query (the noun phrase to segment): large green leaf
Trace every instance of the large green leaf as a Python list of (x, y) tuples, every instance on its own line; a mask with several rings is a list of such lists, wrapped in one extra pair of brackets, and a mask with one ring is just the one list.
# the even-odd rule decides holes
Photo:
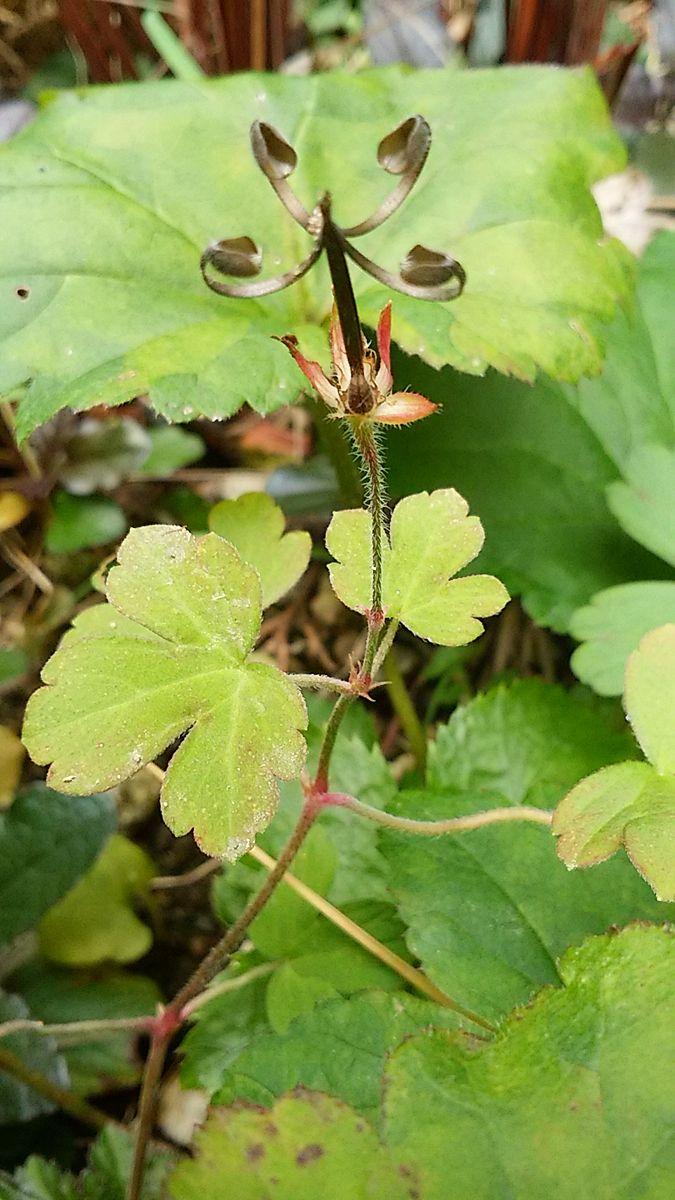
[[(429, 839), (385, 831), (379, 843), (391, 866), (391, 889), (408, 930), (407, 943), (429, 976), (455, 1000), (489, 1018), (498, 1019), (518, 1003), (525, 1002), (540, 985), (557, 981), (556, 958), (571, 944), (590, 934), (636, 919), (665, 919), (669, 911), (660, 906), (626, 860), (618, 857), (588, 873), (570, 874), (561, 865), (549, 830), (537, 824), (492, 825), (466, 834)], [(400, 794), (392, 808), (407, 816), (439, 819), (502, 805), (528, 803), (551, 804), (593, 767), (625, 757), (628, 740), (602, 719), (602, 710), (551, 688), (551, 700), (545, 701), (546, 685), (521, 684), (511, 689), (499, 689), (456, 713), (431, 761), (432, 791)]]
[[(387, 616), (402, 623), (418, 636), (439, 644), (454, 646), (463, 645), (480, 636), (484, 628), (477, 618), (490, 616), (500, 611), (508, 601), (508, 594), (499, 580), (487, 575), (471, 575), (456, 579), (451, 578), (475, 558), (483, 544), (483, 529), (477, 517), (468, 515), (467, 502), (453, 488), (406, 497), (394, 509), (389, 536), (382, 553), (382, 603)], [(338, 596), (349, 607), (365, 613), (371, 604), (372, 553), (371, 548), (371, 516), (365, 509), (340, 511), (333, 516), (326, 535), (326, 547), (338, 561), (329, 566), (331, 583)]]
[[(532, 388), (490, 373), (480, 382), (451, 371), (433, 372), (417, 361), (395, 354), (393, 364), (397, 388), (409, 386), (443, 406), (439, 414), (406, 430), (405, 438), (389, 437), (390, 484), (395, 495), (424, 488), (455, 486), (465, 495), (485, 526), (486, 546), (476, 566), (499, 575), (511, 592), (521, 594), (528, 611), (540, 622), (567, 631), (573, 611), (599, 591), (634, 580), (671, 578), (663, 562), (647, 553), (626, 535), (608, 506), (607, 491), (628, 475), (631, 461), (645, 442), (660, 448), (659, 457), (675, 447), (675, 411), (669, 404), (675, 373), (668, 365), (668, 339), (671, 335), (667, 294), (675, 285), (675, 268), (668, 235), (651, 246), (637, 278), (639, 304), (630, 314), (620, 313), (607, 332), (607, 355), (602, 376), (570, 386), (542, 380)], [(653, 278), (661, 280), (661, 307), (651, 300)]]
[(326, 1089), (366, 1115), (375, 1116), (381, 1097), (381, 1077), (387, 1055), (405, 1038), (432, 1025), (454, 1031), (462, 1022), (452, 1010), (401, 992), (390, 994), (374, 990), (364, 992), (349, 999), (331, 999), (318, 1004), (312, 1012), (296, 1018), (285, 1035), (264, 1030), (242, 1051), (222, 1078), (219, 1099), (228, 1104), (239, 1096), (264, 1105), (299, 1084), (312, 1088)]
[(610, 506), (622, 527), (629, 535), (675, 567), (675, 451), (656, 445), (643, 445), (632, 454), (626, 466), (626, 482), (619, 481), (609, 485), (608, 494)]
[(279, 1200), (342, 1200), (408, 1200), (417, 1196), (413, 1171), (394, 1162), (375, 1134), (359, 1114), (335, 1098), (302, 1089), (282, 1099), (268, 1112), (244, 1105), (212, 1111), (203, 1130), (197, 1136), (197, 1153), (195, 1158), (178, 1166), (170, 1179), (169, 1194), (172, 1200), (192, 1200), (200, 1194), (215, 1200), (232, 1200), (232, 1180), (236, 1180), (236, 1200), (266, 1200), (273, 1196)]
[(579, 609), (573, 614), (570, 624), (570, 633), (582, 643), (573, 653), (571, 663), (576, 675), (601, 695), (620, 695), (623, 690), (626, 661), (638, 645), (643, 636), (651, 630), (668, 623), (675, 623), (675, 581), (646, 581), (620, 585), (598, 593), (592, 599), (590, 604)]
[(672, 1195), (675, 1170), (672, 1118), (675, 1107), (675, 1076), (671, 1068), (675, 1049), (675, 1037), (671, 1013), (675, 944), (672, 931), (636, 927), (592, 939), (564, 956), (559, 964), (562, 988), (545, 989), (528, 1009), (515, 1011), (492, 1044), (469, 1044), (439, 1032), (411, 1038), (390, 1058), (385, 1077), (385, 1136), (391, 1150), (420, 1168), (420, 1194), (427, 1200), (465, 1199), (570, 1200), (667, 1200)]
[(0, 944), (11, 941), (17, 934), (35, 927), (44, 913), (70, 889), (92, 864), (115, 826), (115, 812), (112, 798), (107, 796), (67, 797), (51, 791), (40, 784), (33, 784), (28, 790), (17, 796), (9, 810), (0, 814)]
[[(224, 417), (246, 402), (264, 413), (286, 402), (298, 388), (295, 366), (271, 335), (293, 331), (311, 354), (319, 346), (314, 323), (326, 317), (331, 297), (324, 266), (310, 275), (305, 284), (264, 301), (231, 301), (210, 294), (199, 276), (199, 254), (215, 238), (248, 234), (261, 244), (270, 274), (292, 266), (309, 251), (308, 238), (292, 224), (254, 164), (248, 145), (248, 126), (258, 118), (276, 125), (298, 150), (297, 191), (311, 207), (327, 188), (334, 194), (337, 220), (347, 225), (361, 220), (379, 203), (389, 186), (374, 158), (379, 139), (411, 112), (423, 111), (435, 134), (430, 161), (404, 212), (361, 242), (365, 252), (392, 268), (416, 242), (449, 250), (463, 262), (469, 281), (463, 297), (449, 306), (398, 298), (394, 333), (405, 349), (423, 354), (435, 367), (449, 361), (464, 370), (481, 373), (488, 364), (530, 379), (538, 368), (570, 380), (601, 365), (595, 319), (607, 320), (626, 287), (624, 253), (604, 241), (600, 218), (587, 186), (620, 165), (623, 155), (591, 73), (533, 67), (474, 72), (380, 70), (354, 75), (318, 74), (301, 78), (249, 74), (191, 84), (173, 81), (62, 93), (3, 153), (0, 221), (4, 234), (0, 274), (9, 301), (3, 305), (1, 390), (34, 379), (18, 421), (22, 437), (60, 408), (119, 403), (147, 391), (155, 408), (174, 421), (200, 414)], [(364, 319), (374, 323), (388, 293), (358, 272), (357, 285)], [(42, 218), (47, 199), (50, 213), (48, 227)]]
[(90, 629), (56, 652), (42, 671), (45, 684), (29, 701), (24, 729), (25, 744), (36, 761), (53, 763), (48, 776), (62, 791), (75, 793), (109, 786), (131, 776), (186, 731), (190, 731), (171, 761), (161, 792), (166, 823), (179, 835), (192, 829), (207, 853), (234, 859), (247, 850), (274, 813), (278, 798), (277, 779), (298, 776), (304, 760), (305, 745), (300, 733), (307, 721), (299, 689), (273, 666), (246, 661), (261, 626), (260, 582), (256, 571), (242, 562), (234, 548), (214, 533), (198, 539), (176, 526), (155, 526), (133, 530), (123, 542), (106, 584), (109, 603), (125, 617), (120, 630)]
[(659, 379), (662, 393), (670, 407), (671, 421), (675, 426), (675, 391), (672, 384), (675, 379), (675, 345), (672, 335), (671, 311), (673, 284), (675, 276), (675, 230), (657, 232), (646, 249), (642, 260), (639, 287), (641, 306), (650, 329)]
[(458, 707), (448, 722), (438, 728), (436, 738), (429, 748), (427, 783), (433, 790), (469, 793), (475, 798), (496, 793), (513, 803), (549, 807), (557, 803), (566, 790), (590, 771), (636, 755), (636, 747), (617, 706), (596, 701), (592, 695), (580, 689), (573, 693), (535, 678), (498, 685), (469, 703)]

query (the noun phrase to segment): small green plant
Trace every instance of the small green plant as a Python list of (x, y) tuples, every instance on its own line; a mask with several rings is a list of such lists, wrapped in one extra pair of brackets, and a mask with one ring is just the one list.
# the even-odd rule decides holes
[[(601, 706), (579, 711), (567, 693), (529, 681), (502, 686), (458, 711), (430, 748), (418, 722), (417, 775), (397, 791), (376, 742), (353, 736), (355, 715), (397, 668), (393, 649), (399, 631), (452, 650), (472, 644), (510, 597), (494, 574), (466, 572), (484, 546), (484, 527), (454, 487), (422, 489), (388, 505), (383, 429), (421, 423), (438, 405), (417, 391), (394, 391), (391, 304), (380, 308), (374, 347), (365, 338), (347, 260), (414, 302), (460, 302), (469, 273), (449, 252), (414, 244), (395, 275), (356, 250), (351, 240), (380, 227), (409, 195), (428, 159), (430, 127), (412, 116), (379, 142), (378, 162), (401, 179), (390, 196), (362, 221), (341, 227), (326, 192), (310, 213), (288, 186), (298, 158), (289, 143), (266, 121), (252, 125), (253, 156), (289, 214), (315, 244), (299, 266), (260, 281), (261, 251), (248, 235), (213, 242), (201, 256), (202, 275), (210, 290), (233, 301), (257, 299), (302, 281), (325, 253), (335, 301), (329, 331), (331, 369), (304, 355), (304, 331), (277, 336), (327, 408), (326, 419), (348, 435), (365, 483), (365, 507), (336, 511), (326, 531), (330, 584), (339, 601), (364, 619), (359, 648), (338, 674), (288, 674), (263, 659), (257, 649), (264, 610), (295, 586), (307, 568), (312, 545), (306, 532), (285, 532), (283, 515), (268, 495), (254, 494), (215, 505), (203, 537), (171, 524), (138, 527), (125, 537), (105, 578), (105, 601), (81, 612), (42, 671), (43, 684), (28, 703), (23, 740), (61, 798), (104, 792), (163, 755), (161, 805), (167, 825), (177, 836), (191, 830), (205, 853), (231, 865), (215, 887), (215, 904), (227, 930), (173, 999), (125, 1027), (150, 1035), (134, 1141), (104, 1133), (80, 1182), (93, 1199), (106, 1156), (131, 1200), (160, 1196), (166, 1175), (171, 1200), (231, 1196), (240, 1183), (246, 1197), (373, 1196), (388, 1200), (446, 1200), (449, 1177), (463, 1197), (640, 1196), (635, 1164), (654, 1164), (658, 1179), (668, 1126), (662, 1065), (670, 1031), (664, 1012), (672, 972), (673, 934), (656, 926), (605, 933), (610, 926), (660, 918), (664, 912), (625, 861), (603, 862), (622, 844), (660, 900), (673, 899), (673, 626), (651, 632), (628, 662), (624, 705), (649, 763), (629, 761), (634, 747)], [(175, 1167), (150, 1146), (160, 1080), (172, 1037), (190, 1023), (182, 1078), (215, 1098), (193, 1158)], [(72, 894), (55, 885), (46, 898), (20, 896), (7, 933), (39, 927), (45, 951), (72, 944), (72, 924), (119, 844), (108, 841), (92, 872), (93, 851), (62, 867)], [(75, 1182), (34, 1161), (13, 1181), (0, 1180), (0, 1198), (38, 1194), (75, 1196)], [(81, 1120), (101, 1120), (58, 1083), (58, 1064), (49, 1059), (52, 1098)], [(37, 1031), (18, 999), (6, 1012), (5, 1032), (30, 1039)], [(40, 1081), (0, 1044), (0, 1068), (29, 1087)], [(111, 835), (109, 805), (99, 795), (90, 801), (97, 816), (96, 849)], [(648, 519), (640, 496), (614, 497), (640, 532)], [(626, 1095), (639, 1097), (645, 1119), (631, 1124), (617, 1114)], [(552, 832), (566, 867), (603, 866), (570, 878), (555, 859)], [(123, 921), (134, 886), (119, 883)], [(568, 1160), (565, 1187), (559, 1188), (561, 1144)], [(331, 701), (321, 710), (306, 699), (315, 691)]]

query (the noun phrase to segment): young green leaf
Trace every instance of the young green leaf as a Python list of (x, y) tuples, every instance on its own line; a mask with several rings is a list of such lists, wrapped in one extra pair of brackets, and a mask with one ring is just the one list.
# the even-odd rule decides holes
[(209, 528), (235, 546), (243, 561), (256, 569), (261, 581), (263, 608), (274, 603), (294, 585), (307, 567), (311, 551), (311, 537), (306, 531), (284, 532), (285, 520), (281, 510), (268, 494), (255, 492), (243, 495), (235, 500), (222, 500), (209, 513)]
[(23, 738), (35, 762), (52, 763), (48, 778), (64, 792), (75, 793), (113, 786), (152, 760), (181, 734), (189, 731), (172, 759), (162, 789), (162, 808), (169, 827), (179, 836), (192, 829), (205, 852), (234, 860), (247, 850), (274, 814), (278, 798), (277, 779), (298, 776), (304, 762), (306, 711), (299, 690), (272, 665), (247, 662), (261, 623), (260, 583), (255, 570), (242, 562), (235, 549), (213, 532), (200, 539), (177, 527), (158, 526), (134, 529), (123, 542), (107, 581), (107, 599), (126, 619), (141, 627), (132, 637), (125, 622), (121, 631), (84, 636), (56, 652), (42, 671), (45, 684), (29, 701)]
[(675, 1035), (672, 1017), (672, 982), (675, 971), (675, 936), (665, 928), (634, 927), (592, 939), (565, 954), (557, 966), (563, 987), (544, 989), (527, 1009), (518, 1009), (507, 1019), (493, 1043), (472, 1043), (438, 1032), (410, 1038), (389, 1058), (384, 1079), (385, 1140), (393, 1152), (420, 1167), (424, 1200), (448, 1200), (449, 1195), (470, 1199), (569, 1200), (580, 1197), (602, 1200), (665, 1200), (673, 1193), (672, 1114), (675, 1107)]
[(645, 755), (659, 773), (675, 775), (675, 624), (663, 626), (648, 633), (628, 660), (624, 694), (624, 705), (635, 734)]
[[(467, 502), (452, 488), (429, 493), (425, 492), (405, 498), (395, 507), (391, 522), (390, 545), (384, 546), (382, 601), (387, 616), (398, 620), (418, 636), (442, 645), (459, 646), (474, 640), (484, 629), (478, 618), (494, 615), (504, 607), (509, 597), (503, 585), (493, 577), (480, 575), (454, 579), (450, 578), (474, 559), (483, 545), (484, 533), (478, 517), (469, 517)], [(349, 607), (364, 612), (371, 604), (371, 520), (366, 510), (349, 510), (335, 513), (326, 535), (326, 546), (338, 561), (329, 567), (332, 586), (341, 600)]]
[(632, 863), (653, 889), (659, 900), (675, 901), (675, 779), (661, 776), (647, 763), (627, 762), (605, 768), (581, 782), (564, 799), (555, 812), (553, 832), (558, 838), (557, 848), (559, 856), (568, 868), (587, 867), (608, 859), (623, 845)]
[(409, 1200), (417, 1194), (413, 1172), (396, 1164), (379, 1142), (374, 1131), (359, 1114), (335, 1098), (316, 1092), (298, 1091), (282, 1098), (269, 1112), (245, 1105), (212, 1111), (203, 1130), (197, 1136), (197, 1157), (178, 1166), (169, 1181), (170, 1200), (193, 1200), (196, 1195), (208, 1196), (210, 1200), (230, 1200), (235, 1179), (237, 1200), (265, 1200), (272, 1195), (280, 1200), (342, 1200), (347, 1193), (351, 1200)]
[(570, 633), (582, 643), (574, 652), (571, 659), (571, 665), (576, 675), (602, 696), (620, 696), (623, 690), (626, 661), (646, 633), (668, 623), (675, 623), (675, 582), (663, 580), (630, 583), (607, 589), (594, 595), (589, 604), (577, 610), (572, 616), (570, 623)]
[(88, 873), (43, 917), (39, 931), (40, 949), (43, 955), (55, 962), (71, 966), (89, 966), (111, 961), (122, 963), (132, 962), (144, 955), (152, 945), (152, 932), (136, 913), (136, 906), (149, 903), (148, 885), (156, 871), (153, 863), (141, 848), (121, 835), (114, 833)]
[(652, 887), (659, 900), (675, 900), (675, 625), (667, 625), (647, 633), (628, 660), (624, 698), (626, 712), (649, 763), (624, 763), (609, 767), (583, 780), (560, 802), (554, 816), (553, 831), (558, 838), (558, 854), (569, 868), (589, 866), (607, 859), (623, 844), (636, 868)]
[(70, 890), (92, 865), (117, 823), (112, 797), (102, 795), (66, 797), (35, 783), (17, 797), (7, 813), (0, 813), (0, 945), (9, 942), (21, 932), (35, 927), (45, 912)]

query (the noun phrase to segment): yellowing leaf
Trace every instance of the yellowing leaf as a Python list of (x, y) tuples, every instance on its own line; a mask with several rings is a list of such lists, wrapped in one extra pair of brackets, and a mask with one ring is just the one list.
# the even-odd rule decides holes
[(152, 933), (136, 914), (134, 907), (140, 899), (148, 899), (148, 885), (155, 872), (154, 864), (141, 848), (122, 836), (114, 834), (89, 872), (42, 919), (39, 932), (41, 953), (55, 962), (71, 966), (86, 966), (108, 961), (127, 963), (136, 960), (148, 951), (152, 942)]
[[(493, 615), (501, 610), (509, 598), (505, 588), (495, 577), (483, 575), (450, 578), (475, 558), (484, 543), (483, 529), (477, 517), (469, 516), (467, 502), (453, 489), (443, 489), (430, 493), (424, 492), (404, 498), (395, 508), (391, 523), (390, 544), (383, 547), (383, 603), (387, 616), (398, 620), (418, 636), (442, 645), (459, 646), (474, 640), (484, 630), (478, 618)], [(371, 526), (369, 514), (364, 510), (349, 510), (334, 514), (327, 533), (326, 546), (338, 561), (329, 567), (332, 586), (343, 603), (358, 611), (365, 611), (371, 604)]]
[(252, 492), (241, 496), (235, 500), (222, 500), (209, 513), (209, 528), (234, 545), (244, 562), (255, 568), (260, 578), (263, 608), (275, 602), (297, 582), (307, 566), (311, 551), (311, 539), (306, 531), (284, 532), (284, 514), (267, 493)]
[(187, 731), (167, 771), (161, 798), (165, 820), (178, 836), (192, 829), (205, 852), (233, 859), (245, 852), (272, 817), (278, 801), (277, 779), (296, 778), (304, 763), (305, 745), (299, 731), (306, 727), (306, 711), (298, 688), (273, 666), (246, 661), (261, 627), (260, 583), (255, 570), (242, 562), (235, 548), (213, 533), (198, 539), (179, 527), (157, 526), (132, 530), (123, 543), (107, 581), (108, 605), (87, 619), (46, 664), (42, 677), (47, 685), (29, 700), (23, 738), (34, 761), (52, 764), (48, 777), (60, 791), (78, 794), (105, 789), (129, 777)]
[(265, 1200), (273, 1195), (278, 1200), (406, 1200), (418, 1194), (414, 1186), (414, 1173), (406, 1167), (399, 1168), (363, 1117), (341, 1101), (321, 1093), (299, 1090), (281, 1098), (270, 1111), (246, 1105), (213, 1110), (198, 1138), (196, 1159), (179, 1164), (168, 1186), (172, 1200), (191, 1200), (200, 1195), (213, 1200)]

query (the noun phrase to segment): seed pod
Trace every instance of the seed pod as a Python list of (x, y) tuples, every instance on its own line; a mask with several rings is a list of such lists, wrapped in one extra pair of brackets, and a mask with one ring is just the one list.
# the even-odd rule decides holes
[(210, 247), (205, 253), (205, 260), (210, 263), (222, 274), (242, 278), (255, 276), (259, 273), (262, 263), (262, 252), (253, 240), (244, 236), (236, 238), (222, 240)]
[(433, 250), (418, 244), (409, 251), (400, 264), (400, 273), (403, 280), (412, 285), (420, 287), (439, 287), (454, 278), (459, 280), (463, 286), (466, 280), (465, 272), (459, 263), (446, 252)]
[(294, 171), (297, 164), (297, 156), (292, 146), (284, 139), (280, 133), (267, 123), (256, 121), (251, 125), (250, 134), (252, 151), (258, 165), (268, 179), (272, 181), (284, 179)]
[(378, 148), (377, 155), (379, 165), (390, 174), (401, 175), (412, 172), (416, 177), (428, 153), (431, 142), (431, 130), (425, 119), (419, 114), (406, 119), (380, 141)]

